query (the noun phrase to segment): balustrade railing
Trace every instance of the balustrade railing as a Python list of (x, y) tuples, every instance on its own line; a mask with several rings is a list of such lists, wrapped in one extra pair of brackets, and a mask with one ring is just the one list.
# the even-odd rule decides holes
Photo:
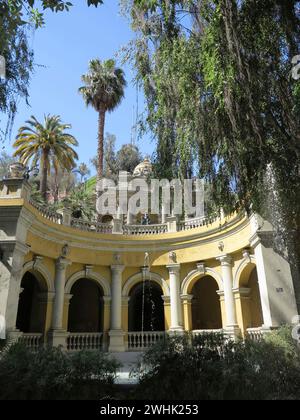
[[(124, 225), (121, 227), (120, 234), (131, 236), (137, 236), (156, 235), (163, 234), (168, 232), (168, 223), (161, 223), (163, 224), (143, 225)], [(113, 224), (100, 223), (95, 220), (89, 221), (72, 218), (71, 221), (71, 227), (82, 231), (93, 232), (104, 234), (112, 234), (114, 230)], [(221, 218), (219, 215), (212, 215), (199, 218), (190, 219), (183, 221), (177, 222), (177, 231), (182, 232), (187, 231), (201, 227), (208, 227)], [(51, 221), (58, 224), (63, 224), (63, 215), (58, 213), (38, 204), (31, 200), (30, 204), (40, 212), (42, 216)]]
[(87, 221), (80, 219), (74, 219), (74, 217), (71, 221), (71, 226), (77, 229), (79, 229), (83, 231), (94, 232), (105, 234), (111, 234), (113, 230), (113, 229), (112, 225), (108, 224), (101, 223), (94, 221)]
[(258, 342), (262, 340), (263, 340), (265, 333), (262, 329), (263, 328), (251, 328), (247, 329), (247, 335), (248, 339), (249, 339), (253, 341)]
[(67, 350), (70, 351), (77, 352), (75, 351), (90, 350), (101, 350), (103, 345), (103, 334), (101, 333), (69, 333), (68, 337), (67, 338)]
[(168, 232), (168, 229), (167, 224), (157, 224), (155, 225), (127, 225), (123, 227), (123, 233), (126, 235), (133, 235), (137, 236), (141, 235), (150, 235), (166, 233)]
[(63, 216), (55, 211), (50, 210), (46, 207), (42, 206), (38, 204), (32, 200), (30, 200), (30, 204), (41, 213), (42, 216), (48, 220), (58, 224), (62, 224)]
[(179, 222), (178, 227), (178, 231), (184, 231), (210, 225), (211, 224), (218, 220), (219, 216), (215, 215), (209, 217), (205, 217), (205, 216), (200, 218), (190, 219), (183, 221)]
[(147, 349), (151, 347), (160, 341), (164, 341), (166, 334), (165, 332), (129, 332), (128, 335), (128, 350), (131, 351), (142, 351)]
[(43, 334), (39, 333), (34, 334), (32, 333), (25, 334), (25, 332), (19, 339), (19, 343), (21, 343), (27, 347), (28, 348), (35, 351), (39, 349), (41, 347), (42, 343)]

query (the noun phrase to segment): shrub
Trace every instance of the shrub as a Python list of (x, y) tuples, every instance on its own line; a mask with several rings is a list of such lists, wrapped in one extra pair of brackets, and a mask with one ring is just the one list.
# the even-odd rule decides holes
[(37, 352), (33, 352), (29, 350), (21, 344), (16, 344), (8, 351), (0, 361), (0, 400), (7, 400), (15, 399), (22, 400), (54, 400), (77, 399), (98, 399), (108, 395), (113, 391), (113, 384), (116, 373), (119, 364), (101, 352), (82, 352), (74, 354), (66, 354), (62, 350), (54, 348), (41, 349)]
[(135, 374), (139, 377), (139, 384), (136, 391), (136, 399), (204, 400), (259, 400), (300, 399), (300, 355), (299, 350), (291, 338), (291, 333), (286, 327), (277, 332), (269, 335), (262, 342), (242, 341), (234, 343), (221, 336), (206, 335), (197, 337), (193, 340), (190, 336), (176, 337), (170, 337), (150, 350), (146, 353), (138, 370)]

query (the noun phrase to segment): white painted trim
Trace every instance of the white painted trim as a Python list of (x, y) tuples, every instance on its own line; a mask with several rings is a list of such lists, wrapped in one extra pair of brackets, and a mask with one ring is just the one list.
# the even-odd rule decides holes
[(223, 281), (222, 277), (218, 272), (211, 268), (207, 267), (205, 267), (205, 271), (204, 273), (199, 271), (199, 269), (196, 269), (192, 271), (186, 276), (181, 285), (181, 295), (188, 295), (188, 289), (190, 285), (190, 284), (197, 276), (200, 279), (206, 276), (210, 276), (214, 278), (216, 281), (218, 285), (219, 289), (219, 291), (223, 291)]
[(250, 255), (249, 253), (249, 256), (244, 257), (244, 258), (239, 265), (236, 271), (234, 278), (233, 286), (233, 290), (240, 288), (239, 282), (240, 284), (240, 278), (243, 271), (249, 264), (254, 264), (256, 267), (256, 259), (254, 255)]
[(78, 280), (83, 279), (89, 279), (95, 281), (103, 290), (105, 298), (106, 297), (111, 297), (111, 289), (109, 281), (98, 273), (91, 271), (87, 272), (86, 270), (82, 270), (82, 271), (77, 272), (74, 274), (67, 280), (65, 288), (65, 294), (70, 294), (73, 286)]
[[(123, 287), (122, 294), (123, 297), (128, 297), (133, 286), (143, 281), (143, 276), (142, 272), (140, 272), (135, 274), (128, 279)], [(151, 280), (152, 281), (156, 283), (162, 288), (164, 296), (169, 297), (170, 295), (170, 290), (168, 285), (166, 281), (161, 276), (156, 273), (150, 272)]]
[(23, 279), (24, 275), (32, 270), (34, 275), (34, 271), (35, 271), (42, 275), (47, 285), (48, 291), (49, 292), (54, 292), (54, 282), (51, 275), (50, 271), (45, 267), (41, 261), (34, 261), (34, 260), (24, 264), (22, 272), (21, 279)]

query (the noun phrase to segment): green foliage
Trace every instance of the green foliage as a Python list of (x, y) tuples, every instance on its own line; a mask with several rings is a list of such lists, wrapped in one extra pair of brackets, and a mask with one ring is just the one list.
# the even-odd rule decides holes
[(20, 128), (15, 142), (13, 146), (16, 149), (13, 157), (18, 157), (25, 166), (29, 165), (33, 168), (39, 165), (41, 172), (41, 192), (46, 202), (48, 174), (49, 176), (52, 168), (57, 175), (60, 169), (70, 171), (76, 166), (75, 161), (79, 158), (73, 147), (79, 145), (74, 136), (66, 132), (71, 128), (71, 125), (62, 123), (61, 116), (56, 116), (46, 115), (42, 124), (33, 115), (30, 120), (26, 121), (26, 125)]
[(32, 352), (22, 345), (18, 344), (12, 347), (0, 360), (0, 400), (73, 400), (78, 399), (89, 400), (102, 398), (113, 393), (113, 384), (118, 366), (117, 362), (101, 352), (81, 352), (73, 354), (67, 354), (59, 349), (51, 348), (41, 349), (37, 352)]
[(95, 190), (93, 190), (86, 188), (85, 184), (84, 184), (72, 190), (72, 192), (61, 202), (65, 207), (71, 209), (73, 218), (80, 219), (91, 221), (94, 217), (96, 211), (95, 194)]
[(9, 169), (10, 165), (16, 162), (16, 159), (9, 155), (4, 151), (3, 150), (0, 154), (0, 179), (9, 175)]
[(191, 340), (189, 336), (170, 338), (154, 347), (145, 354), (138, 374), (140, 381), (136, 394), (137, 399), (207, 400), (239, 400), (300, 399), (300, 353), (295, 343), (291, 339), (291, 332), (287, 336), (287, 330), (283, 329), (277, 333), (271, 334), (265, 341), (257, 342), (248, 341), (236, 343), (226, 340), (221, 336), (206, 335), (197, 337)]
[[(0, 130), (0, 141), (4, 140), (10, 131), (16, 114), (18, 101), (23, 97), (27, 102), (29, 95), (28, 89), (31, 75), (34, 69), (34, 55), (32, 50), (29, 45), (29, 41), (32, 35), (32, 29), (36, 29), (41, 27), (45, 24), (44, 15), (44, 11), (48, 9), (54, 12), (59, 12), (68, 11), (72, 5), (70, 1), (54, 0), (44, 0), (40, 1), (32, 0), (0, 0), (0, 55), (4, 57), (6, 61), (6, 77), (5, 81), (0, 80), (0, 112), (8, 116), (8, 122), (6, 130)], [(87, 5), (96, 7), (104, 2), (102, 0), (87, 0)]]

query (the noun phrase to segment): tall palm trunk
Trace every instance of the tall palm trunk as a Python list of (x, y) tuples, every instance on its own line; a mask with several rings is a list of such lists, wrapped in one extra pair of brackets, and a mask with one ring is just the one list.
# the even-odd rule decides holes
[(103, 104), (100, 108), (99, 112), (98, 133), (98, 179), (100, 179), (103, 177), (104, 167), (104, 136), (105, 118), (106, 110)]
[(43, 159), (42, 178), (40, 187), (40, 191), (45, 202), (46, 202), (47, 198), (47, 187), (48, 169), (48, 163), (49, 151), (45, 149), (43, 151)]

